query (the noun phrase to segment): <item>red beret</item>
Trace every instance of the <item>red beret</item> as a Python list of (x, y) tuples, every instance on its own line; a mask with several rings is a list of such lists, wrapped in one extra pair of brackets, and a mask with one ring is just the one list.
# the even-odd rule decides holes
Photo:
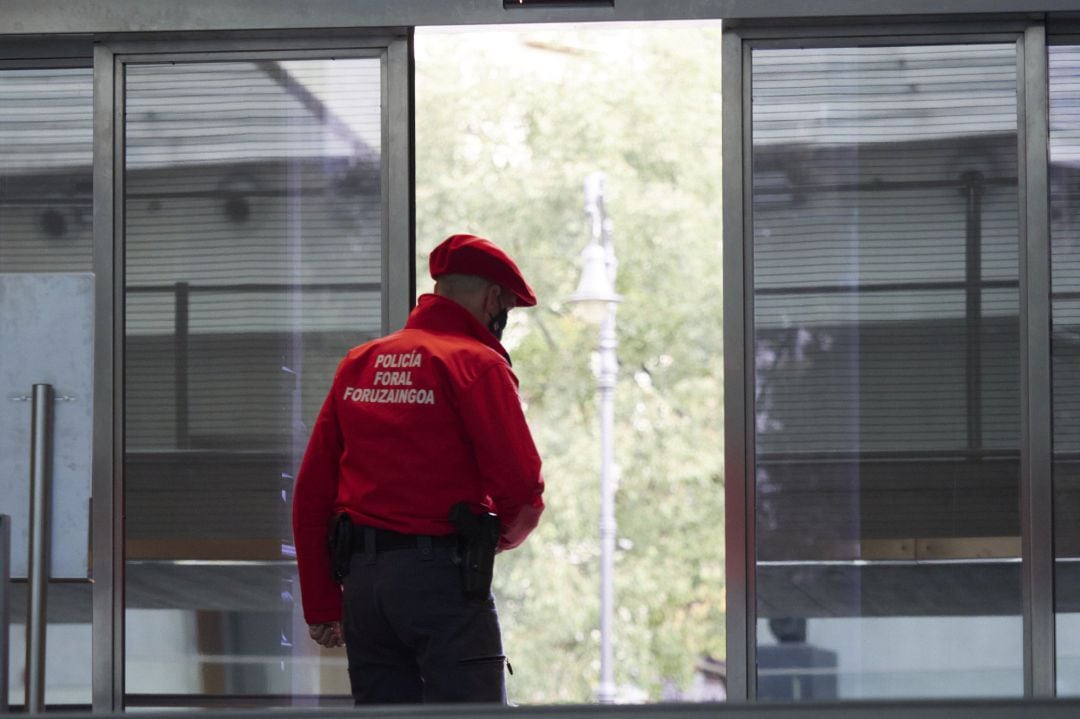
[(517, 306), (524, 307), (534, 306), (537, 301), (535, 294), (526, 282), (517, 266), (509, 256), (489, 240), (468, 234), (459, 234), (448, 237), (431, 252), (429, 260), (430, 273), (433, 280), (448, 274), (458, 274), (478, 276), (499, 284), (514, 293), (517, 298)]

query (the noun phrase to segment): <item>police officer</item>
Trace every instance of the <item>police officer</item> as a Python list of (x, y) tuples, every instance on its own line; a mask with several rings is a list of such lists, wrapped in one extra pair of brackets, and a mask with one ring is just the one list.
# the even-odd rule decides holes
[[(436, 702), (505, 702), (505, 659), (493, 596), (469, 597), (463, 590), (459, 539), (449, 518), (451, 508), (464, 501), (472, 512), (498, 514), (498, 550), (516, 548), (536, 526), (543, 507), (541, 463), (523, 414), (508, 353), (500, 342), (510, 308), (536, 305), (535, 295), (510, 257), (485, 238), (462, 234), (448, 237), (429, 255), (435, 294), (421, 295), (403, 330), (352, 349), (341, 362), (313, 430), (295, 486), (293, 520), (303, 606), (311, 637), (324, 647), (346, 645), (352, 693), (357, 704)], [(327, 543), (328, 527), (343, 513), (353, 533), (341, 586), (333, 579)]]

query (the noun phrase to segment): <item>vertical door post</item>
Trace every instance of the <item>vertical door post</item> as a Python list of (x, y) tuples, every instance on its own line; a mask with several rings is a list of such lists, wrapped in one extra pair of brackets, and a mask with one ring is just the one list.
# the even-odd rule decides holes
[(1019, 70), (1018, 125), (1020, 129), (1021, 173), (1020, 273), (1021, 401), (1021, 503), (1024, 675), (1025, 697), (1050, 698), (1055, 694), (1055, 646), (1052, 451), (1052, 410), (1049, 212), (1049, 120), (1048, 66), (1045, 28), (1041, 23), (1028, 26), (1020, 43)]
[(117, 210), (123, 197), (118, 190), (122, 160), (122, 86), (113, 49), (99, 42), (94, 48), (94, 90), (93, 265), (95, 277), (95, 297), (92, 519), (91, 533), (93, 586), (92, 591), (92, 707), (95, 712), (114, 713), (123, 709), (124, 674), (123, 669), (123, 514), (122, 510), (123, 404), (123, 263), (121, 223)]

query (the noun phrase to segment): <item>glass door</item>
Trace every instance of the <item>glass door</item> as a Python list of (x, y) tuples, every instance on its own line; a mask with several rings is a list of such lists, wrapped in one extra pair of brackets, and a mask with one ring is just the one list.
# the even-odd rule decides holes
[(52, 417), (53, 468), (49, 507), (43, 523), (51, 550), (43, 557), (48, 579), (43, 596), (44, 638), (44, 672), (39, 676), (46, 707), (88, 708), (91, 702), (91, 592), (89, 554), (93, 388), (93, 325), (94, 275), (92, 244), (93, 79), (88, 48), (63, 48), (50, 60), (0, 60), (0, 467), (0, 513), (11, 516), (11, 602), (7, 676), (9, 702), (22, 707), (28, 673), (26, 649), (28, 612), (30, 461), (33, 384), (50, 384), (56, 399), (48, 404)]
[(1017, 44), (1006, 41), (974, 44), (837, 46), (763, 45), (752, 49), (752, 273), (753, 325), (755, 550), (757, 697), (774, 700), (1022, 695), (1024, 689), (1020, 511), (1021, 445)]
[(338, 364), (348, 349), (399, 325), (412, 300), (408, 220), (408, 122), (391, 124), (391, 116), (405, 119), (405, 40), (380, 45), (293, 51), (117, 55), (123, 164), (122, 219), (124, 318), (125, 685), (127, 706), (274, 705), (335, 700), (349, 704), (344, 651), (324, 651), (310, 641), (302, 618), (291, 534), (291, 490), (311, 426)]
[(54, 387), (49, 576), (44, 643), (44, 698), (49, 708), (288, 704), (348, 694), (343, 653), (323, 653), (309, 640), (301, 617), (289, 520), (292, 483), (312, 422), (338, 361), (350, 347), (402, 325), (413, 300), (410, 38), (398, 35), (342, 38), (109, 43), (6, 43), (0, 58), (0, 462), (0, 512), (12, 517), (11, 623), (6, 684), (15, 707), (25, 696), (31, 385), (45, 383)]
[(1052, 368), (1054, 521), (1057, 691), (1060, 696), (1080, 696), (1080, 594), (1080, 531), (1075, 520), (1080, 504), (1080, 114), (1077, 79), (1080, 74), (1080, 45), (1073, 39), (1049, 48), (1049, 72), (1051, 264), (1051, 299), (1052, 322), (1051, 348)]

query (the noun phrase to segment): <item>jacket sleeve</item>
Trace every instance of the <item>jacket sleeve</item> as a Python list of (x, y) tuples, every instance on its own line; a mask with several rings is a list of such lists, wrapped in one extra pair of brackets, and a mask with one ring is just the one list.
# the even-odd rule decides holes
[(337, 493), (339, 463), (343, 450), (343, 440), (335, 409), (335, 380), (317, 418), (296, 481), (293, 497), (293, 527), (304, 616), (309, 625), (336, 621), (341, 618), (341, 590), (331, 577), (330, 562), (327, 541)]
[(473, 444), (485, 488), (492, 500), (501, 522), (500, 550), (511, 549), (521, 544), (537, 525), (544, 506), (542, 496), (544, 485), (541, 473), (541, 462), (523, 413), (517, 389), (517, 381), (508, 366), (499, 363), (485, 371), (467, 387), (461, 398), (462, 418), (468, 435)]

